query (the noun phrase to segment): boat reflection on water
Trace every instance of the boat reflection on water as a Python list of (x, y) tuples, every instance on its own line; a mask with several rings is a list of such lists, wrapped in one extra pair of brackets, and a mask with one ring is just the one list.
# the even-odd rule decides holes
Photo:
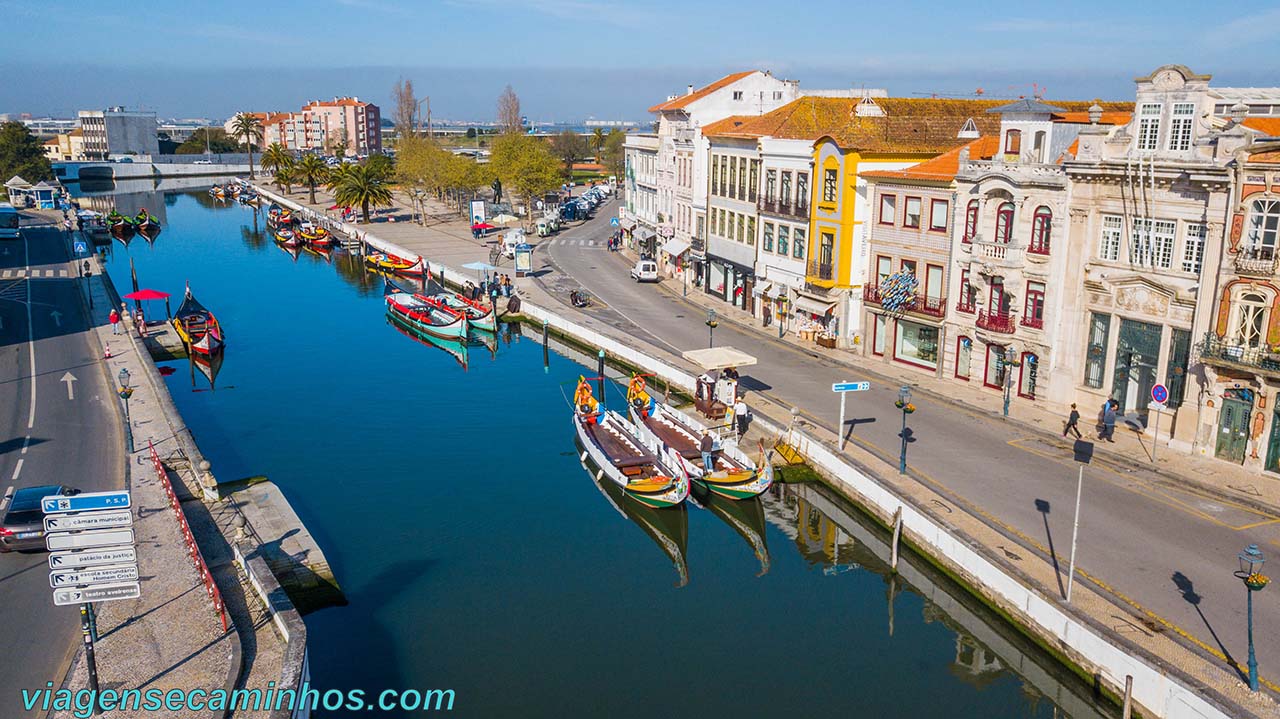
[(291, 256), (294, 262), (296, 263), (301, 254), (302, 250), (301, 246), (290, 246), (276, 241), (276, 246), (282, 251)]
[(207, 355), (192, 352), (189, 356), (189, 362), (191, 366), (192, 387), (196, 389), (196, 381), (195, 377), (197, 371), (208, 380), (210, 390), (216, 390), (216, 378), (223, 364), (225, 353), (225, 348), (221, 347)]
[(689, 496), (699, 506), (708, 511), (726, 524), (745, 541), (760, 564), (760, 570), (756, 576), (762, 576), (768, 573), (771, 563), (769, 552), (766, 541), (766, 523), (764, 507), (759, 497), (740, 500), (731, 500), (704, 489), (694, 489)]
[(386, 317), (386, 322), (398, 332), (422, 344), (442, 350), (451, 355), (465, 371), (468, 367), (469, 357), (469, 345), (467, 341), (443, 339), (418, 330), (410, 325), (399, 320), (395, 315), (388, 313)]
[[(659, 509), (650, 508), (626, 497), (621, 487), (605, 477), (602, 471), (588, 459), (582, 459), (582, 465), (593, 479), (597, 488), (615, 510), (634, 523), (663, 551), (672, 562), (677, 574), (677, 589), (689, 584), (689, 574), (686, 560), (688, 540), (688, 511), (684, 505)], [(575, 446), (579, 457), (586, 455), (583, 447), (575, 440)]]
[(332, 247), (318, 247), (308, 244), (303, 246), (303, 251), (310, 255), (317, 257), (329, 264), (332, 264), (333, 251)]

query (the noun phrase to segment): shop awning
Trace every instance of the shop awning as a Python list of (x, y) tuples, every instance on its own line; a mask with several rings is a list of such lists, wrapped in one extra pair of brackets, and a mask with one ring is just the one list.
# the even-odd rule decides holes
[(818, 299), (801, 294), (797, 294), (794, 303), (794, 308), (801, 311), (820, 316), (829, 313), (835, 306), (837, 300), (831, 299)]
[(651, 229), (647, 228), (641, 228), (636, 230), (634, 234), (635, 239), (641, 242), (647, 242), (654, 239), (656, 236), (655, 232)]
[(762, 297), (769, 297), (773, 287), (773, 283), (764, 283), (754, 287), (753, 292), (753, 296)]
[(698, 365), (703, 369), (709, 371), (732, 367), (736, 368), (755, 365), (758, 361), (755, 357), (728, 346), (685, 351), (681, 355), (686, 359)]
[(689, 249), (690, 243), (685, 240), (676, 238), (667, 241), (662, 247), (662, 250), (673, 257), (677, 257)]

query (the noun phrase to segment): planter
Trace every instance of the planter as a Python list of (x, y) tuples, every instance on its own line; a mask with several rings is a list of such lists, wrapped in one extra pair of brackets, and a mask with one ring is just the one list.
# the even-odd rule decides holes
[(817, 336), (815, 339), (816, 344), (823, 347), (833, 349), (836, 347), (837, 338), (831, 337)]
[(1259, 574), (1253, 574), (1244, 578), (1245, 585), (1252, 591), (1259, 591), (1266, 587), (1270, 581), (1269, 577)]

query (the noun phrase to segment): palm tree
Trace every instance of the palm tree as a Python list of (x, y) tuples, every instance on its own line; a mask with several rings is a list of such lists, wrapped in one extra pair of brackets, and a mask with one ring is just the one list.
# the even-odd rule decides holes
[(304, 156), (295, 168), (297, 180), (307, 185), (309, 190), (309, 202), (314, 205), (316, 201), (315, 196), (316, 185), (325, 183), (329, 173), (329, 168), (319, 156), (313, 154), (309, 154)]
[(606, 134), (602, 128), (597, 127), (593, 130), (590, 141), (595, 155), (596, 162), (599, 163), (602, 151), (606, 143)]
[(291, 185), (299, 180), (296, 167), (291, 159), (289, 162), (276, 168), (273, 179), (278, 188), (283, 188), (284, 194), (290, 194), (291, 190)]
[(335, 200), (339, 204), (349, 206), (360, 206), (362, 211), (362, 221), (368, 223), (370, 207), (389, 206), (392, 202), (391, 190), (377, 172), (371, 170), (367, 165), (350, 165), (336, 180), (332, 180)]
[(253, 162), (253, 142), (261, 140), (263, 129), (262, 119), (257, 116), (242, 112), (235, 116), (232, 126), (232, 134), (247, 145), (249, 156), (249, 176), (252, 181), (254, 177)]
[(270, 145), (262, 152), (260, 165), (263, 169), (270, 170), (274, 170), (286, 164), (292, 160), (292, 156), (288, 150), (279, 143), (275, 142)]

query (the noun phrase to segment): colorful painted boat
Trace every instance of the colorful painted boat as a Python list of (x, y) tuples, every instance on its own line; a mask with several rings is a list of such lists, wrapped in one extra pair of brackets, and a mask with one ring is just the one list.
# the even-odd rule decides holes
[(120, 241), (127, 246), (135, 235), (136, 229), (129, 217), (113, 212), (108, 218), (109, 231), (112, 237)]
[(452, 356), (465, 371), (468, 367), (469, 353), (469, 345), (465, 341), (454, 339), (444, 339), (421, 331), (398, 315), (389, 312), (387, 316), (387, 322), (398, 332), (418, 343), (438, 349)]
[(143, 208), (134, 219), (134, 223), (137, 233), (141, 235), (150, 242), (155, 240), (162, 230), (161, 225)]
[(222, 349), (225, 345), (225, 337), (219, 322), (214, 315), (196, 300), (187, 285), (183, 301), (174, 316), (173, 323), (178, 335), (191, 354), (209, 355)]
[(618, 485), (626, 496), (646, 506), (657, 508), (673, 507), (682, 504), (689, 494), (690, 482), (688, 474), (663, 460), (661, 447), (642, 438), (637, 428), (616, 412), (601, 408), (592, 395), (590, 384), (581, 377), (574, 396), (573, 418), (578, 438), (584, 449), (580, 459), (590, 459), (598, 468), (597, 480), (604, 477)]
[(420, 257), (414, 262), (388, 253), (376, 252), (366, 256), (365, 260), (368, 265), (380, 271), (409, 276), (423, 276), (425, 269), (424, 259)]
[(465, 315), (433, 301), (429, 298), (393, 289), (386, 294), (385, 299), (389, 314), (417, 330), (433, 336), (448, 339), (465, 340), (468, 324)]
[(699, 441), (710, 429), (691, 416), (664, 403), (658, 403), (646, 392), (643, 378), (635, 376), (629, 385), (627, 396), (631, 419), (646, 438), (678, 456), (693, 482), (697, 485), (729, 499), (745, 499), (757, 496), (767, 490), (773, 483), (772, 465), (764, 464), (764, 470), (759, 471), (756, 463), (738, 447), (736, 440), (724, 440), (713, 454), (714, 467), (704, 468)]
[[(688, 536), (688, 512), (684, 506), (662, 509), (656, 509), (627, 500), (624, 491), (615, 483), (601, 476), (594, 483), (612, 507), (622, 515), (635, 524), (650, 538), (671, 561), (677, 574), (677, 588), (686, 586), (690, 580), (687, 562)], [(599, 468), (585, 459), (582, 466), (594, 477), (598, 475)]]
[(272, 229), (272, 235), (276, 242), (289, 247), (300, 247), (303, 243), (295, 230), (285, 226), (278, 226)]
[(325, 247), (332, 244), (333, 239), (329, 231), (311, 222), (303, 222), (298, 225), (296, 231), (303, 241), (310, 245), (320, 247)]
[(495, 308), (455, 293), (446, 291), (433, 296), (448, 306), (465, 313), (471, 328), (491, 333), (496, 332), (497, 326)]

